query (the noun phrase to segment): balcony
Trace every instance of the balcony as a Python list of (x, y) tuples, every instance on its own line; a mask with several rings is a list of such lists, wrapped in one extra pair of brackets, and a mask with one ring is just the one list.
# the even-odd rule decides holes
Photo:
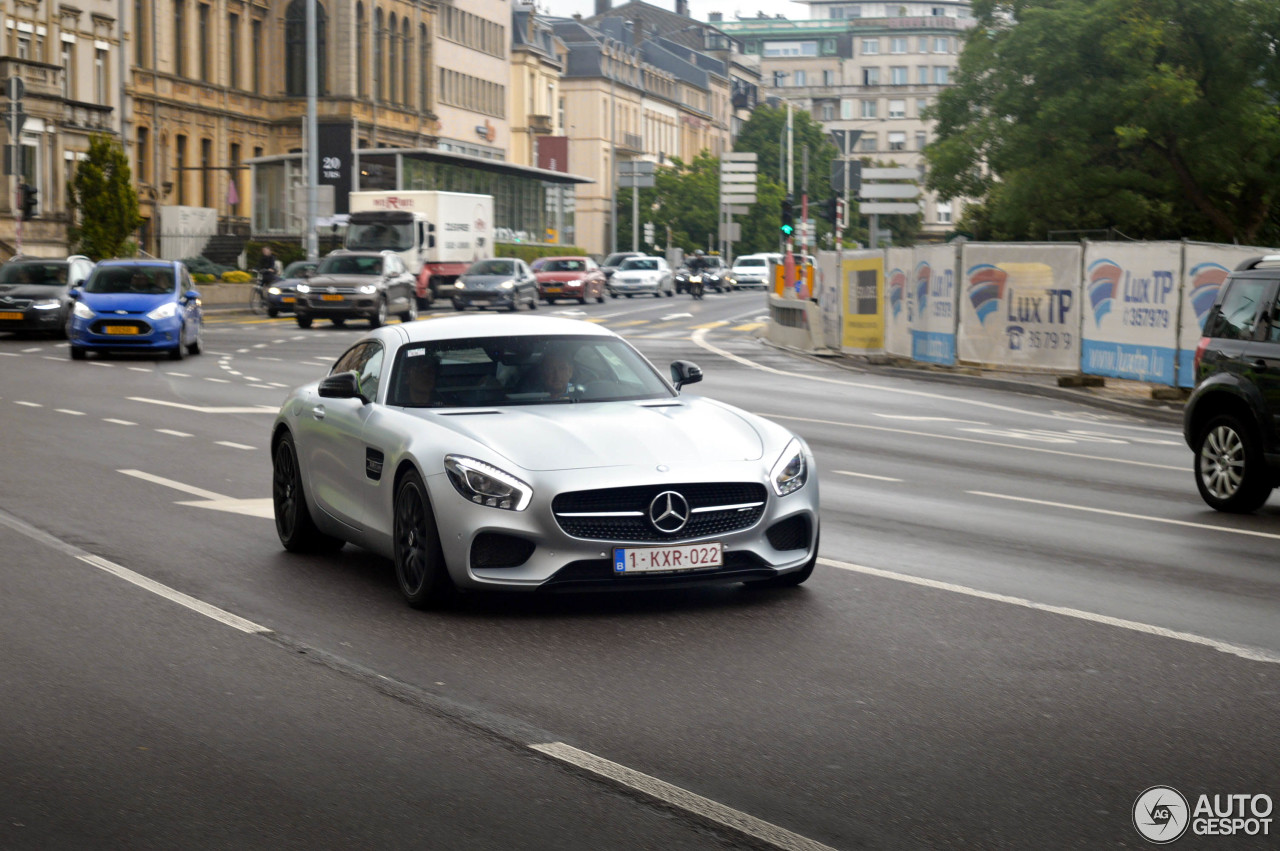
[(644, 145), (642, 135), (631, 133), (622, 133), (622, 142), (618, 145), (620, 150), (627, 151), (637, 154), (644, 154)]
[(548, 135), (553, 132), (553, 128), (551, 116), (547, 115), (533, 114), (528, 114), (527, 119), (528, 127), (531, 132), (537, 135)]

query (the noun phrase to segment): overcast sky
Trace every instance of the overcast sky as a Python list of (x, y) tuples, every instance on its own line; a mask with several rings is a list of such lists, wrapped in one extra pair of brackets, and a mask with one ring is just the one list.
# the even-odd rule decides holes
[[(755, 17), (758, 12), (764, 12), (771, 17), (780, 14), (794, 20), (808, 19), (809, 5), (785, 0), (690, 0), (690, 13), (693, 18), (700, 21), (707, 21), (709, 12), (721, 12), (725, 21), (734, 20), (737, 15), (744, 17)], [(595, 0), (537, 0), (538, 8), (550, 15), (567, 17), (577, 12), (589, 17), (595, 13)], [(675, 0), (645, 0), (652, 5), (671, 11), (675, 10)], [(621, 5), (628, 0), (612, 0), (611, 6)]]

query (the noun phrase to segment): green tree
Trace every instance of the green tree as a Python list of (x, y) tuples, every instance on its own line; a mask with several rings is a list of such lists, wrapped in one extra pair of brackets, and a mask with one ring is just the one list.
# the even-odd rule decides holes
[(141, 222), (138, 210), (138, 198), (132, 184), (131, 172), (125, 152), (119, 143), (104, 134), (93, 134), (86, 158), (77, 163), (75, 173), (67, 187), (68, 202), (72, 224), (69, 230), (69, 240), (76, 250), (96, 261), (121, 256)]
[(928, 184), (945, 198), (968, 197), (976, 200), (959, 225), (980, 239), (1044, 239), (1049, 231), (1114, 228), (1133, 238), (1193, 238), (1251, 243), (1280, 241), (1280, 76), (1274, 50), (1280, 31), (1280, 14), (1273, 0), (976, 0), (972, 8), (978, 25), (968, 34), (954, 87), (942, 92), (934, 108), (937, 137), (925, 152), (930, 166)]

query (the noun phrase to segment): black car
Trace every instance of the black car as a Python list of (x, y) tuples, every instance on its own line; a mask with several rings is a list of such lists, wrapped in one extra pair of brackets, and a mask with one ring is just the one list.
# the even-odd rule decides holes
[(266, 293), (268, 317), (275, 317), (281, 312), (293, 312), (298, 298), (296, 286), (311, 277), (318, 265), (318, 261), (297, 260), (284, 267), (283, 276), (268, 287)]
[(94, 267), (93, 261), (83, 255), (75, 255), (65, 258), (42, 258), (18, 255), (0, 266), (0, 331), (31, 331), (46, 332), (64, 336), (72, 303), (68, 294), (71, 288), (82, 284)]
[(1261, 507), (1280, 483), (1280, 255), (1269, 255), (1242, 262), (1222, 284), (1214, 304), (1205, 319), (1203, 333), (1195, 355), (1196, 384), (1184, 412), (1184, 438), (1195, 453), (1194, 469), (1197, 486), (1205, 502), (1221, 512), (1249, 513)]
[(311, 278), (296, 283), (297, 301), (294, 306), (296, 321), (300, 328), (310, 328), (314, 319), (328, 319), (335, 325), (343, 325), (347, 319), (367, 319), (372, 327), (384, 325), (390, 313), (398, 314), (402, 321), (409, 322), (417, 319), (416, 280), (395, 252), (349, 251), (340, 249), (322, 258)]

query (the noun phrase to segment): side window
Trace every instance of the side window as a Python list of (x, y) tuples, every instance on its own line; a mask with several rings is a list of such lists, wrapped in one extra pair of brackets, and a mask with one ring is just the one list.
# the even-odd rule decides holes
[(1269, 342), (1276, 343), (1280, 343), (1280, 287), (1278, 287), (1267, 316), (1268, 329), (1265, 339)]
[(352, 371), (359, 371), (357, 366), (361, 361), (364, 350), (368, 344), (364, 343), (360, 343), (350, 349), (338, 358), (330, 372), (332, 376), (343, 372)]
[(376, 399), (380, 382), (380, 375), (384, 357), (384, 351), (382, 345), (378, 343), (370, 343), (365, 346), (365, 355), (358, 368), (360, 389), (369, 399)]
[(1228, 279), (1226, 290), (1217, 309), (1206, 323), (1205, 334), (1211, 337), (1246, 340), (1253, 339), (1261, 301), (1266, 295), (1271, 282), (1265, 280), (1249, 279)]

